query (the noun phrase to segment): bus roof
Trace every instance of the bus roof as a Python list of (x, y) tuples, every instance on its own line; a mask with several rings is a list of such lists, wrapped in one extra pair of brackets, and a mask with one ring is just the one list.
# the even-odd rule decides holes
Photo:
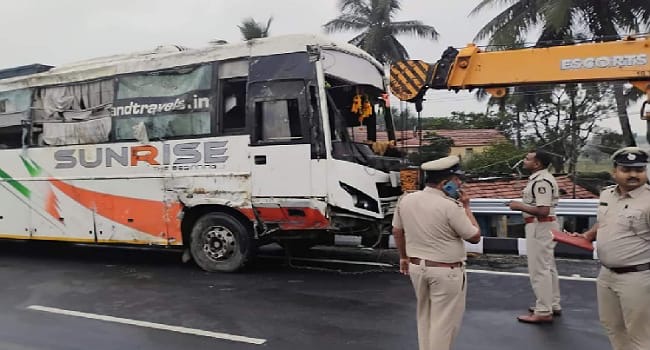
[(295, 34), (250, 40), (238, 43), (215, 44), (204, 48), (196, 49), (189, 49), (177, 46), (161, 46), (153, 50), (96, 58), (55, 67), (46, 72), (15, 77), (0, 80), (0, 91), (8, 91), (37, 86), (55, 85), (92, 80), (128, 73), (152, 71), (207, 62), (240, 58), (306, 51), (307, 45), (318, 45), (322, 48), (344, 52), (365, 59), (377, 67), (381, 71), (382, 67), (375, 59), (364, 51), (348, 43), (336, 42), (324, 36)]

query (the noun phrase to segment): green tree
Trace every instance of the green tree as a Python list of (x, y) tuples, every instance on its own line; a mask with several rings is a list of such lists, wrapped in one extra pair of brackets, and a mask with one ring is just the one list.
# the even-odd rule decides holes
[(408, 34), (427, 39), (436, 40), (439, 34), (434, 27), (425, 25), (419, 20), (397, 21), (393, 20), (401, 8), (401, 0), (339, 0), (339, 7), (341, 15), (325, 24), (323, 29), (328, 33), (343, 31), (362, 31), (358, 35), (351, 39), (350, 43), (363, 49), (382, 63), (387, 64), (392, 62), (410, 58), (406, 49), (397, 39), (397, 35)]
[(442, 117), (431, 117), (427, 118), (422, 118), (422, 126), (423, 130), (438, 130), (461, 129), (465, 126), (457, 120), (452, 119), (454, 118)]
[(408, 105), (406, 108), (400, 111), (398, 107), (391, 107), (391, 111), (396, 129), (399, 130), (412, 130), (417, 127), (417, 115), (413, 114)]
[(256, 21), (251, 17), (242, 20), (241, 25), (237, 25), (240, 31), (244, 40), (249, 40), (257, 38), (265, 38), (269, 36), (269, 29), (272, 22), (273, 17), (270, 17), (265, 25), (262, 23)]
[(594, 138), (594, 143), (596, 148), (601, 152), (610, 155), (620, 148), (625, 146), (625, 141), (622, 134), (609, 130), (605, 130), (598, 133)]
[(504, 121), (499, 119), (495, 114), (476, 113), (472, 112), (468, 113), (464, 112), (457, 112), (455, 111), (451, 113), (450, 119), (458, 122), (466, 128), (477, 129), (502, 129)]
[(523, 143), (532, 146), (537, 146), (557, 155), (554, 159), (553, 166), (556, 172), (564, 172), (565, 163), (569, 162), (569, 172), (573, 172), (580, 152), (596, 127), (596, 122), (603, 117), (611, 113), (615, 107), (613, 103), (606, 102), (613, 99), (613, 88), (605, 84), (577, 84), (573, 83), (552, 87), (544, 93), (537, 92), (533, 96), (515, 95), (507, 98), (506, 112), (512, 119), (519, 118), (523, 132)]
[(469, 173), (473, 175), (486, 175), (493, 176), (499, 174), (511, 174), (513, 171), (513, 166), (524, 157), (527, 151), (520, 149), (508, 142), (501, 142), (488, 147), (481, 153), (475, 154), (471, 157), (463, 161), (463, 168)]
[(408, 155), (408, 157), (412, 164), (419, 165), (424, 162), (437, 159), (448, 156), (454, 141), (449, 138), (439, 136), (434, 133), (436, 132), (426, 132), (423, 138), (423, 143), (419, 151)]
[[(473, 10), (470, 14), (476, 14), (491, 6), (507, 3), (508, 7), (486, 24), (476, 35), (475, 40), (489, 39), (489, 45), (508, 45), (521, 46), (532, 31), (541, 28), (541, 33), (537, 41), (537, 46), (543, 46), (573, 43), (573, 39), (581, 34), (591, 35), (601, 42), (619, 38), (619, 30), (625, 32), (638, 32), (650, 29), (650, 1), (629, 0), (483, 0)], [(631, 95), (626, 96), (622, 82), (615, 82), (613, 86), (619, 120), (624, 136), (628, 144), (635, 144), (626, 109), (630, 102)]]
[(431, 117), (422, 119), (422, 130), (460, 129), (495, 129), (501, 131), (506, 137), (510, 138), (515, 130), (511, 121), (510, 116), (497, 113), (473, 113), (459, 112), (453, 111), (449, 117)]
[(607, 158), (617, 150), (625, 145), (625, 141), (623, 138), (622, 134), (613, 131), (609, 129), (603, 129), (595, 133), (584, 148), (582, 152), (583, 156), (594, 161), (595, 163), (599, 163)]

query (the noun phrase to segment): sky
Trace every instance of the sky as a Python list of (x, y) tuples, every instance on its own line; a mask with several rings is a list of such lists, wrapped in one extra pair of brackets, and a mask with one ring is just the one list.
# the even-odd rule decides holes
[[(0, 5), (0, 31), (3, 45), (0, 56), (0, 69), (35, 63), (58, 65), (101, 56), (144, 50), (167, 44), (174, 44), (196, 48), (206, 46), (210, 40), (219, 39), (235, 42), (242, 40), (238, 26), (244, 18), (251, 17), (263, 23), (272, 15), (271, 35), (305, 33), (326, 35), (321, 26), (338, 15), (337, 0), (229, 0), (113, 0), (109, 1), (85, 0), (58, 0), (54, 1), (32, 0), (1, 0)], [(394, 20), (419, 20), (436, 28), (440, 35), (439, 41), (399, 37), (412, 58), (435, 63), (447, 46), (462, 47), (473, 41), (475, 33), (501, 9), (497, 7), (475, 16), (468, 15), (480, 0), (439, 1), (402, 0), (402, 10)], [(422, 116), (444, 116), (453, 111), (484, 112), (486, 107), (465, 90), (457, 93), (430, 90), (427, 94)], [(634, 131), (645, 134), (645, 123), (639, 119), (639, 106), (633, 106), (629, 112)], [(337, 40), (346, 41), (355, 36), (354, 31), (327, 35)], [(619, 130), (617, 118), (611, 118), (601, 122), (602, 126)]]

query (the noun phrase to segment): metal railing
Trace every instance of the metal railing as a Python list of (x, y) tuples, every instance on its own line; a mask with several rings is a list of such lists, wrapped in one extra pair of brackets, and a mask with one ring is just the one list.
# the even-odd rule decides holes
[[(596, 216), (599, 200), (597, 199), (560, 199), (555, 211), (557, 216)], [(512, 210), (507, 206), (512, 200), (516, 200), (520, 201), (522, 199), (472, 199), (470, 202), (470, 207), (475, 214), (513, 215), (520, 214), (521, 212)]]

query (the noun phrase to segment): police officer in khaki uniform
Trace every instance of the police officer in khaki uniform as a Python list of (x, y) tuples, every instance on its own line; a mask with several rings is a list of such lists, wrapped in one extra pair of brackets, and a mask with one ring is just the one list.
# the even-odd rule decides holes
[(449, 350), (460, 327), (465, 308), (466, 292), (466, 276), (464, 266), (466, 255), (463, 239), (476, 244), (480, 241), (480, 229), (469, 207), (469, 198), (460, 189), (462, 171), (459, 166), (459, 157), (450, 156), (422, 164), (426, 177), (426, 189), (403, 196), (399, 202), (392, 222), (393, 232), (400, 257), (400, 272), (410, 275), (417, 299), (417, 317), (419, 346), (419, 350)]
[(648, 153), (636, 147), (626, 147), (615, 152), (612, 157), (614, 168), (611, 174), (617, 185), (604, 189), (601, 193), (596, 225), (583, 234), (573, 234), (591, 241), (597, 239), (598, 256), (602, 265), (597, 281), (597, 294), (600, 320), (606, 331), (614, 350), (650, 350), (650, 187), (647, 183), (648, 178), (647, 173)]
[(541, 150), (535, 150), (527, 154), (523, 161), (523, 168), (533, 173), (522, 193), (522, 202), (514, 201), (510, 203), (510, 209), (522, 211), (525, 224), (527, 259), (531, 284), (536, 298), (536, 304), (528, 309), (530, 314), (519, 316), (518, 321), (528, 323), (545, 323), (552, 322), (554, 316), (561, 315), (559, 280), (554, 257), (554, 249), (556, 244), (553, 240), (550, 230), (560, 230), (555, 215), (555, 210), (559, 197), (559, 189), (554, 177), (547, 169), (551, 161), (551, 155)]

